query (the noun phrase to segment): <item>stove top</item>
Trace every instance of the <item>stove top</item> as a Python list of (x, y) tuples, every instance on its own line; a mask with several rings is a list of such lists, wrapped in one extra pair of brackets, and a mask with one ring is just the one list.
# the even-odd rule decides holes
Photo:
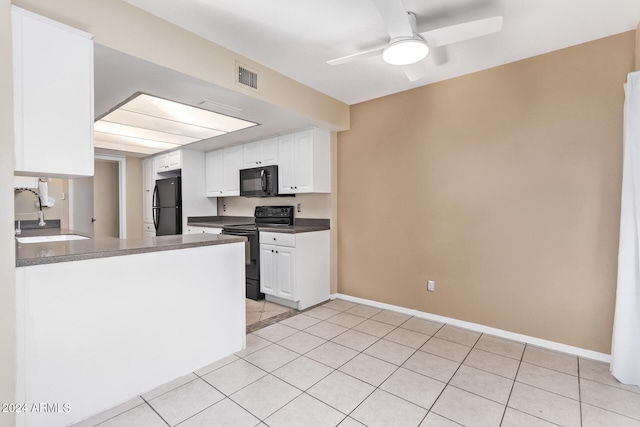
[(293, 218), (294, 206), (257, 206), (254, 213), (255, 223), (247, 224), (242, 224), (225, 226), (222, 230), (251, 231), (255, 231), (259, 228), (263, 227), (274, 228), (278, 228), (289, 227), (293, 225)]

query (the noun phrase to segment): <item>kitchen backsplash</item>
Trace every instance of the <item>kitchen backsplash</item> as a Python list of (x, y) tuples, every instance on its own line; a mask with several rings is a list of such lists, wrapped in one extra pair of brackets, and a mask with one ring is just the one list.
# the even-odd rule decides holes
[(255, 206), (291, 205), (295, 207), (299, 204), (301, 205), (301, 212), (295, 211), (294, 216), (297, 218), (331, 218), (331, 194), (299, 194), (294, 197), (272, 197), (258, 198), (234, 197), (218, 198), (218, 215), (223, 216), (239, 216), (250, 217), (254, 215)]

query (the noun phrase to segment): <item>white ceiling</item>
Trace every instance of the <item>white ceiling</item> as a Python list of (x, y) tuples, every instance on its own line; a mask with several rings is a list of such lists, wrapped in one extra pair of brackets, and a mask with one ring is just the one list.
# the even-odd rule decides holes
[[(406, 10), (416, 13), (418, 32), (497, 15), (504, 16), (503, 30), (499, 33), (445, 47), (448, 63), (437, 66), (427, 57), (428, 76), (411, 84), (400, 68), (384, 63), (379, 56), (337, 66), (329, 66), (325, 61), (383, 45), (388, 41), (388, 34), (378, 11), (371, 0), (124, 0), (131, 4), (144, 9), (319, 91), (349, 104), (357, 103), (623, 32), (635, 29), (640, 19), (640, 0), (402, 0)], [(208, 109), (261, 124), (252, 128), (190, 144), (190, 148), (206, 151), (312, 126), (324, 126), (302, 115), (158, 66), (96, 44), (95, 53), (95, 111), (97, 119), (139, 91), (194, 106), (206, 99), (234, 107), (236, 111), (214, 108)]]
[(640, 19), (640, 0), (403, 0), (404, 8), (417, 14), (417, 32), (498, 15), (504, 16), (503, 30), (499, 33), (447, 46), (448, 63), (437, 66), (427, 56), (428, 76), (410, 84), (400, 67), (385, 64), (379, 56), (337, 66), (329, 66), (325, 61), (386, 44), (389, 36), (378, 11), (371, 0), (135, 0), (124, 0), (330, 96), (349, 104), (353, 104), (515, 61), (615, 34), (635, 29)]

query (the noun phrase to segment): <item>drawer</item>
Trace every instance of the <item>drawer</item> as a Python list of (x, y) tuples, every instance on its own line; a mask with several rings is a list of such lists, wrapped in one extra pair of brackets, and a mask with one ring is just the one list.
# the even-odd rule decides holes
[(291, 247), (295, 247), (295, 234), (291, 233), (264, 232), (263, 232), (260, 232), (260, 244), (269, 244), (274, 245)]

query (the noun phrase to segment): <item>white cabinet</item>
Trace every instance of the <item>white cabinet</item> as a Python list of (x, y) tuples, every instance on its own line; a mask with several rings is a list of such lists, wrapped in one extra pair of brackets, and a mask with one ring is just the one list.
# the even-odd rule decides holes
[(260, 282), (261, 292), (265, 293), (267, 300), (286, 305), (300, 310), (327, 300), (329, 296), (330, 281), (329, 274), (330, 263), (329, 250), (329, 230), (316, 232), (292, 234), (284, 233), (260, 232)]
[(314, 193), (329, 193), (331, 189), (331, 168), (330, 145), (330, 136), (329, 131), (313, 128), (279, 136), (278, 141), (279, 187), (279, 194)]
[(93, 46), (92, 35), (13, 6), (12, 11), (15, 158), (15, 174), (20, 175), (61, 177), (93, 176), (94, 172), (93, 122), (94, 118), (93, 86)]
[(182, 206), (183, 234), (189, 227), (188, 223), (189, 217), (208, 216), (215, 216), (217, 213), (217, 199), (206, 197), (206, 167), (205, 152), (183, 148), (181, 149), (182, 163), (181, 177), (182, 191)]
[(206, 193), (208, 197), (239, 196), (240, 185), (239, 172), (243, 164), (243, 146), (239, 145), (209, 152), (206, 153)]
[(205, 153), (206, 171), (206, 193), (207, 197), (220, 197), (223, 195), (224, 185), (224, 161), (223, 150), (216, 150)]
[(243, 160), (244, 168), (252, 168), (261, 166), (274, 165), (278, 163), (278, 141), (277, 137), (273, 137), (267, 139), (244, 144), (243, 147)]
[(159, 173), (168, 172), (178, 170), (182, 168), (182, 156), (180, 150), (176, 150), (168, 153), (156, 156), (156, 171)]
[(236, 146), (223, 149), (224, 159), (224, 183), (223, 196), (239, 196), (240, 192), (240, 183), (239, 172), (242, 167), (243, 161), (243, 155), (242, 146)]
[(209, 234), (221, 234), (222, 232), (222, 228), (212, 227), (189, 226), (187, 226), (185, 234), (202, 234), (200, 233)]
[(153, 193), (155, 185), (155, 159), (152, 157), (143, 159), (142, 164), (143, 178), (142, 176), (143, 186), (143, 232), (150, 230), (145, 226), (150, 224), (155, 236), (155, 231), (153, 228), (153, 217), (152, 213)]
[(155, 237), (156, 235), (156, 231), (153, 223), (143, 223), (143, 237)]

